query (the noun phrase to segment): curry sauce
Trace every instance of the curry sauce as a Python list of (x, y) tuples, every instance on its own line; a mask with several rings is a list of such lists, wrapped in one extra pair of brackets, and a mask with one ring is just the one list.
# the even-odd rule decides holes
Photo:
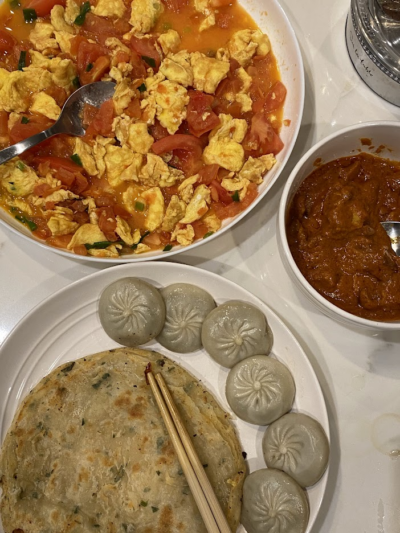
[(334, 160), (318, 167), (303, 181), (290, 206), (287, 223), (288, 242), (295, 262), (309, 283), (325, 298), (345, 311), (367, 319), (382, 321), (400, 320), (400, 258), (392, 251), (390, 239), (380, 223), (389, 220), (400, 220), (400, 163), (365, 153)]

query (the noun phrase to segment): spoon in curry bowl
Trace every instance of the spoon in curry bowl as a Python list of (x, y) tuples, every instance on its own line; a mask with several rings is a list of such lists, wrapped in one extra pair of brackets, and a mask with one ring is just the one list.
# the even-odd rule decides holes
[(76, 90), (67, 100), (64, 105), (57, 121), (49, 128), (43, 131), (6, 148), (0, 151), (0, 165), (19, 155), (39, 143), (57, 134), (66, 134), (76, 136), (83, 136), (85, 133), (82, 123), (83, 108), (85, 104), (89, 104), (98, 108), (106, 101), (112, 98), (115, 88), (115, 82), (103, 82), (100, 81), (85, 85)]
[(386, 222), (381, 222), (381, 224), (385, 230), (389, 237), (391, 241), (391, 246), (397, 256), (400, 256), (400, 221), (384, 221)]

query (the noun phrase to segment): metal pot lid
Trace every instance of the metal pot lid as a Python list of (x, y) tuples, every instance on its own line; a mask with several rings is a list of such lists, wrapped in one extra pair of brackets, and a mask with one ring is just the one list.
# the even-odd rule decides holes
[(352, 0), (353, 22), (358, 37), (363, 47), (368, 49), (374, 61), (381, 63), (381, 67), (388, 69), (390, 75), (400, 80), (400, 0)]

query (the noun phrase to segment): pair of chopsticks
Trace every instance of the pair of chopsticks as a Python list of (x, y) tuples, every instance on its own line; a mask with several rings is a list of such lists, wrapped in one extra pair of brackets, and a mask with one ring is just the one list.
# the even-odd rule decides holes
[(216, 496), (178, 411), (162, 374), (158, 373), (154, 375), (150, 369), (146, 369), (146, 379), (148, 380), (170, 437), (182, 469), (205, 525), (207, 529), (208, 533), (232, 533)]

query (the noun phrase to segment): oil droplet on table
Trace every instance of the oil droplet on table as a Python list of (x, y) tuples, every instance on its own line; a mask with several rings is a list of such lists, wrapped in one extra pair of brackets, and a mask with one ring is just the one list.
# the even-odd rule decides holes
[(393, 458), (396, 458), (400, 456), (400, 415), (392, 413), (388, 413), (380, 416), (374, 420), (371, 432), (371, 439), (374, 446), (380, 452)]

